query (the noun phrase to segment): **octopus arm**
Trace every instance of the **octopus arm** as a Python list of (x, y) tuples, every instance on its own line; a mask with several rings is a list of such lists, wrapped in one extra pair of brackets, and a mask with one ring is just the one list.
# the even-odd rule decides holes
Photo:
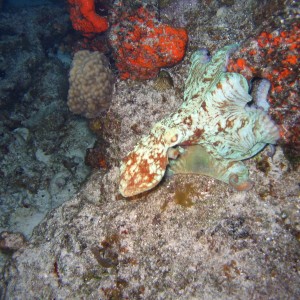
[(227, 65), (230, 54), (234, 52), (237, 48), (239, 44), (233, 44), (224, 47), (216, 52), (214, 56), (210, 58), (207, 50), (203, 49), (198, 50), (192, 55), (191, 60), (192, 64), (185, 85), (184, 97), (185, 101), (195, 101), (195, 98), (199, 100), (198, 106), (204, 101), (201, 95), (205, 95), (216, 83), (221, 75), (226, 72)]
[(242, 115), (231, 118), (233, 124), (231, 128), (227, 128), (226, 134), (220, 134), (214, 138), (214, 144), (218, 144), (214, 147), (212, 143), (207, 147), (212, 147), (218, 155), (224, 158), (234, 160), (242, 160), (250, 158), (258, 153), (268, 144), (275, 145), (280, 136), (278, 127), (264, 111), (257, 109), (251, 111), (245, 114), (241, 112)]
[(248, 190), (254, 185), (248, 178), (248, 171), (244, 164), (241, 161), (235, 162), (218, 157), (217, 157), (207, 150), (204, 145), (196, 145), (185, 148), (184, 153), (180, 155), (178, 159), (170, 162), (170, 166), (168, 172), (169, 175), (176, 174), (199, 174), (208, 176), (212, 177), (229, 184), (237, 190), (240, 191)]
[(266, 112), (262, 111), (263, 110), (257, 109), (250, 118), (252, 117), (252, 122), (248, 129), (248, 134), (245, 134), (245, 138), (240, 141), (243, 146), (248, 142), (249, 150), (247, 154), (243, 159), (249, 158), (255, 155), (261, 151), (267, 144), (274, 145), (276, 144), (280, 137), (279, 129), (278, 127)]
[(237, 73), (224, 73), (221, 77), (219, 81), (213, 86), (207, 94), (207, 101), (210, 105), (214, 107), (214, 110), (219, 110), (220, 113), (226, 112), (228, 114), (244, 112), (246, 104), (252, 100), (252, 97), (248, 93), (248, 84), (245, 78), (241, 75)]
[(253, 127), (253, 131), (255, 135), (257, 142), (274, 145), (280, 137), (280, 135), (279, 128), (271, 118), (266, 112), (259, 109), (257, 110), (256, 111), (256, 117), (255, 122)]
[(256, 106), (262, 109), (266, 112), (268, 112), (270, 105), (268, 102), (267, 98), (268, 92), (271, 86), (271, 82), (266, 79), (263, 79), (259, 80), (255, 80), (253, 84), (252, 83), (251, 94), (253, 97), (254, 102)]

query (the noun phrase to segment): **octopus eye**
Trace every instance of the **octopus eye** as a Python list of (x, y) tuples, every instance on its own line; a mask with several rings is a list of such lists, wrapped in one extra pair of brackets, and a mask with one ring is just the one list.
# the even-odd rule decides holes
[(169, 129), (165, 132), (164, 139), (165, 145), (169, 146), (167, 147), (172, 147), (176, 145), (180, 142), (181, 142), (182, 137), (182, 133), (179, 130), (172, 128), (170, 129)]
[(178, 134), (174, 135), (171, 139), (171, 142), (174, 143), (178, 140)]
[(208, 50), (203, 48), (201, 48), (194, 52), (191, 58), (191, 61), (197, 61), (203, 64), (210, 62), (211, 58), (211, 57)]

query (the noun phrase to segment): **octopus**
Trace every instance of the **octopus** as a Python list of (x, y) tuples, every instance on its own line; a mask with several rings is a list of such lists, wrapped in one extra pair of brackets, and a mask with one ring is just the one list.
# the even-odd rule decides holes
[(213, 177), (228, 184), (238, 191), (247, 191), (253, 187), (253, 183), (249, 178), (249, 172), (243, 161), (252, 157), (261, 151), (270, 144), (272, 151), (279, 137), (279, 130), (268, 114), (269, 105), (267, 99), (270, 82), (264, 79), (256, 87), (255, 96), (250, 96), (248, 82), (241, 74), (227, 72), (226, 68), (229, 55), (237, 49), (238, 44), (228, 45), (217, 51), (212, 58), (206, 49), (198, 50), (191, 55), (191, 65), (185, 85), (183, 103), (177, 111), (155, 124), (148, 135), (143, 137), (129, 154), (122, 160), (120, 168), (120, 181), (119, 192), (125, 197), (130, 197), (147, 191), (157, 186), (165, 175), (184, 174), (201, 174)]

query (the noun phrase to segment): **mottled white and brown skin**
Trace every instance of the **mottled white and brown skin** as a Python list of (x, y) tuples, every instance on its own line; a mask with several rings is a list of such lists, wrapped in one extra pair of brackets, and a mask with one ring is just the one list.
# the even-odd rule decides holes
[(252, 183), (248, 179), (248, 170), (241, 161), (253, 156), (263, 149), (266, 144), (275, 144), (279, 136), (278, 129), (267, 114), (262, 108), (248, 105), (252, 98), (248, 93), (248, 84), (245, 78), (238, 73), (226, 73), (226, 66), (229, 54), (236, 49), (237, 45), (230, 45), (219, 50), (210, 60), (206, 50), (200, 50), (193, 54), (191, 59), (192, 63), (186, 85), (183, 104), (177, 111), (156, 124), (151, 130), (148, 136), (144, 137), (124, 159), (121, 164), (120, 171), (120, 193), (127, 198), (151, 189), (161, 181), (169, 163), (171, 173), (193, 173), (209, 175), (228, 183), (238, 190), (246, 190), (252, 187)]

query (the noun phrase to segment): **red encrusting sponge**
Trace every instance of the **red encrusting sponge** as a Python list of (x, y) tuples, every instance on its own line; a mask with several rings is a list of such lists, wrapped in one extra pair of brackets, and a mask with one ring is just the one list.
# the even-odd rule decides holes
[(157, 20), (155, 12), (147, 9), (143, 6), (131, 12), (123, 12), (118, 18), (116, 23), (112, 25), (109, 35), (109, 40), (113, 49), (113, 53), (121, 79), (148, 79), (156, 77), (161, 67), (170, 67), (181, 61), (184, 56), (188, 39), (188, 35), (186, 30), (182, 28), (174, 28), (168, 25), (162, 23)]
[(82, 32), (82, 34), (86, 36), (90, 36), (96, 33), (100, 33), (106, 31), (109, 26), (107, 19), (98, 15), (95, 11), (95, 7), (94, 0), (68, 0), (70, 7), (70, 17), (72, 24), (73, 28), (78, 31)]

